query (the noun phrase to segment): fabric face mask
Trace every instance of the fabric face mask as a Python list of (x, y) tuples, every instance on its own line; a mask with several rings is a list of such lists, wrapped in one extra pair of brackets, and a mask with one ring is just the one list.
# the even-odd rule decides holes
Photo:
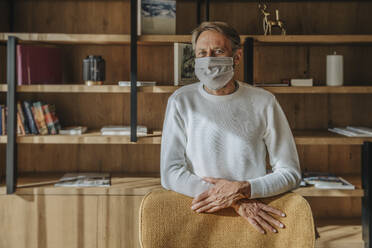
[(222, 88), (232, 79), (234, 74), (233, 65), (233, 57), (204, 57), (202, 58), (195, 58), (195, 74), (202, 83), (208, 88), (212, 90), (217, 90)]

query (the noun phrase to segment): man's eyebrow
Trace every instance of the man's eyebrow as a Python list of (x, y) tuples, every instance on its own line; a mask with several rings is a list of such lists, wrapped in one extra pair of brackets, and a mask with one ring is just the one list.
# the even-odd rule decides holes
[[(226, 48), (219, 46), (215, 46), (217, 47), (213, 47), (212, 50), (219, 49), (226, 49)], [(207, 49), (205, 48), (199, 48), (195, 50), (199, 51), (203, 51)]]

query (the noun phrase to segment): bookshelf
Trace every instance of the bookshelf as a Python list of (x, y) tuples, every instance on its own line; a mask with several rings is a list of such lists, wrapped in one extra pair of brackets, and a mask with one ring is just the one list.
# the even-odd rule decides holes
[[(56, 240), (67, 247), (118, 247), (124, 244), (128, 247), (138, 247), (137, 211), (143, 195), (148, 191), (159, 187), (159, 165), (161, 137), (161, 131), (167, 99), (178, 88), (172, 85), (173, 75), (171, 70), (173, 63), (173, 42), (191, 42), (189, 32), (196, 26), (195, 1), (177, 1), (178, 14), (177, 35), (143, 35), (135, 39), (138, 59), (136, 76), (139, 80), (159, 82), (157, 87), (136, 87), (138, 123), (146, 125), (155, 133), (147, 137), (138, 137), (137, 142), (131, 142), (129, 138), (117, 136), (101, 136), (97, 130), (104, 124), (130, 124), (131, 88), (116, 86), (117, 80), (130, 80), (131, 48), (130, 1), (61, 1), (55, 2), (31, 0), (32, 4), (19, 1), (13, 7), (17, 18), (0, 25), (0, 56), (6, 54), (6, 43), (9, 36), (17, 36), (20, 43), (54, 45), (61, 47), (66, 55), (66, 81), (59, 85), (16, 86), (18, 100), (35, 99), (57, 104), (57, 111), (68, 125), (87, 124), (91, 131), (79, 137), (61, 136), (39, 136), (17, 137), (18, 155), (18, 187), (14, 195), (6, 195), (5, 182), (1, 180), (0, 193), (0, 212), (7, 211), (20, 218), (4, 220), (24, 227), (26, 217), (22, 212), (30, 208), (30, 216), (56, 216), (53, 222), (71, 221), (70, 230), (83, 234), (68, 241), (57, 239), (59, 232), (69, 232), (41, 219), (39, 226), (30, 221), (32, 227), (47, 234), (35, 238), (20, 229), (19, 234), (29, 237), (31, 243), (35, 240)], [(265, 83), (277, 82), (282, 78), (294, 75), (302, 75), (305, 71), (316, 78), (314, 87), (263, 87), (276, 95), (286, 114), (293, 130), (301, 161), (302, 169), (328, 171), (339, 174), (356, 185), (357, 190), (319, 190), (312, 188), (299, 188), (296, 192), (306, 197), (311, 205), (321, 237), (315, 247), (363, 247), (362, 226), (361, 218), (362, 200), (368, 196), (366, 189), (362, 184), (361, 156), (363, 143), (372, 139), (350, 138), (327, 132), (328, 125), (372, 125), (371, 113), (372, 75), (368, 66), (371, 51), (372, 35), (368, 27), (372, 22), (366, 12), (372, 5), (358, 1), (296, 3), (292, 2), (271, 3), (272, 8), (278, 7), (296, 35), (280, 36), (262, 36), (257, 22), (256, 3), (248, 1), (211, 1), (210, 18), (224, 20), (238, 29), (243, 43), (246, 38), (252, 38), (254, 47), (253, 68), (254, 81)], [(65, 189), (55, 188), (50, 184), (65, 172), (77, 171), (110, 171), (113, 175), (113, 186), (109, 189)], [(81, 59), (88, 54), (101, 53), (107, 62), (107, 85), (88, 87), (83, 84), (81, 78)], [(336, 48), (345, 56), (345, 68), (349, 69), (345, 76), (345, 87), (325, 87), (324, 61), (319, 60)], [(0, 86), (0, 100), (4, 103), (8, 89), (4, 82)], [(0, 136), (0, 152), (5, 155), (7, 136)], [(245, 65), (243, 61), (236, 77), (243, 82)], [(295, 12), (312, 14), (303, 16), (304, 22), (299, 22), (297, 17), (290, 17)], [(5, 158), (0, 163), (0, 176), (5, 174)], [(0, 83), (5, 81), (5, 67), (1, 66)], [(68, 207), (70, 214), (58, 209), (67, 203), (71, 202)], [(364, 16), (368, 26), (357, 22), (358, 16)], [(8, 247), (24, 247), (24, 244), (9, 243)], [(327, 12), (337, 6), (340, 14)], [(343, 18), (345, 26), (337, 23), (337, 18)], [(98, 235), (90, 239), (89, 231)], [(222, 9), (230, 9), (229, 14), (223, 13)], [(334, 19), (325, 17), (337, 15)]]

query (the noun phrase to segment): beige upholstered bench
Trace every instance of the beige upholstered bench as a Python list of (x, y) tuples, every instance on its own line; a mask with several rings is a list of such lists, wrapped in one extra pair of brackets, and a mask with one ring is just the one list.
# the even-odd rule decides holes
[(310, 248), (314, 247), (315, 240), (313, 216), (308, 202), (300, 195), (293, 193), (288, 193), (278, 196), (269, 198), (261, 199), (264, 202), (285, 212), (288, 216), (279, 218), (286, 227), (283, 229), (278, 229), (278, 233), (268, 233), (264, 235), (255, 230), (248, 222), (236, 214), (232, 208), (225, 209), (212, 214), (200, 213), (195, 213), (190, 209), (192, 198), (187, 197), (171, 191), (163, 190), (157, 190), (147, 194), (142, 201), (140, 209), (140, 243), (142, 248), (238, 248), (242, 247), (263, 248)]

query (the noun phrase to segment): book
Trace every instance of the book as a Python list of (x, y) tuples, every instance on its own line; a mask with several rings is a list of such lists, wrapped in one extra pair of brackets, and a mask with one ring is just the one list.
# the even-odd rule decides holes
[(0, 105), (0, 135), (3, 135), (3, 117), (2, 113), (4, 106), (2, 105)]
[(137, 8), (138, 12), (137, 17), (137, 35), (148, 34), (176, 34), (176, 0), (138, 0), (137, 3), (138, 4)]
[(62, 128), (59, 132), (59, 134), (64, 135), (80, 135), (86, 132), (87, 131), (87, 127), (85, 126), (72, 126), (70, 127), (66, 127)]
[(21, 113), (17, 112), (17, 133), (21, 135), (25, 135), (26, 133), (25, 134), (25, 129), (21, 119), (20, 114)]
[(174, 85), (178, 86), (179, 85), (183, 85), (193, 83), (198, 81), (197, 76), (196, 78), (194, 70), (195, 66), (195, 58), (193, 49), (191, 44), (181, 43), (174, 43)]
[(34, 102), (32, 107), (31, 108), (34, 118), (36, 125), (38, 129), (39, 134), (44, 135), (48, 135), (48, 129), (46, 125), (45, 119), (42, 108), (42, 104), (39, 100), (39, 102)]
[[(101, 134), (104, 135), (130, 135), (130, 126), (105, 126), (101, 128)], [(147, 134), (147, 127), (139, 125), (137, 127), (137, 136), (146, 136)]]
[(369, 134), (365, 132), (361, 132), (355, 129), (353, 130), (346, 128), (339, 127), (336, 127), (332, 128), (328, 128), (328, 131), (333, 132), (338, 134), (347, 136), (348, 137), (372, 137), (372, 134)]
[(291, 86), (313, 86), (313, 79), (311, 78), (309, 79), (291, 79), (290, 82)]
[(19, 44), (16, 49), (17, 57), (17, 75), (18, 85), (41, 84), (51, 84), (62, 83), (63, 79), (62, 56), (62, 52), (60, 48), (56, 47), (44, 46), (40, 46), (24, 44)]
[(57, 132), (58, 134), (61, 129), (61, 125), (58, 118), (56, 114), (56, 106), (53, 104), (49, 104), (49, 110), (51, 114), (51, 115)]
[(304, 182), (308, 185), (312, 185), (316, 188), (323, 189), (340, 189), (351, 190), (355, 189), (355, 186), (343, 178), (335, 175), (334, 174), (324, 173), (307, 173), (309, 174), (304, 174), (303, 179)]
[[(136, 87), (147, 86), (156, 86), (156, 82), (154, 81), (137, 81), (136, 85), (138, 86)], [(131, 81), (119, 81), (118, 84), (120, 86), (131, 86)]]
[(53, 185), (56, 187), (109, 187), (111, 184), (111, 178), (109, 173), (66, 173), (58, 182)]
[(25, 134), (30, 134), (30, 132), (27, 121), (25, 117), (25, 114), (23, 109), (22, 106), (21, 102), (17, 102), (17, 110), (18, 112), (16, 113), (20, 115), (20, 120), (22, 124), (23, 128), (25, 132)]
[(24, 109), (25, 113), (25, 116), (27, 120), (28, 126), (30, 130), (30, 133), (34, 134), (38, 134), (39, 133), (37, 128), (33, 113), (32, 112), (32, 103), (28, 101), (24, 101), (23, 104)]
[(49, 105), (48, 104), (44, 104), (43, 106), (42, 104), (42, 108), (44, 116), (48, 131), (49, 134), (53, 135), (57, 134), (57, 131), (55, 125), (54, 127), (54, 122), (51, 114), (49, 109)]

